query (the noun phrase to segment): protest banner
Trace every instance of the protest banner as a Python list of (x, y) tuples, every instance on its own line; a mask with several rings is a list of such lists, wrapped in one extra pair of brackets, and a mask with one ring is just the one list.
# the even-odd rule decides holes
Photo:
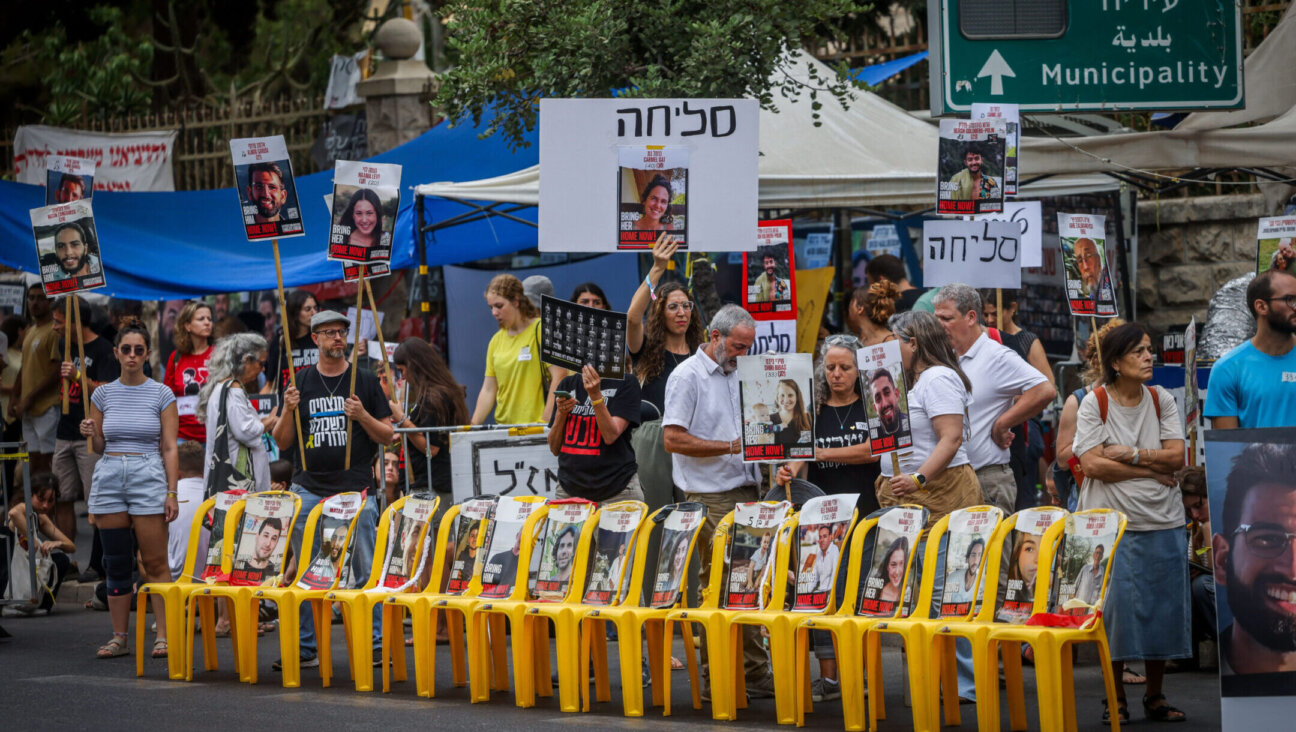
[(1020, 112), (1017, 104), (973, 103), (969, 114), (972, 120), (995, 119), (1003, 119), (1005, 123), (1006, 144), (1003, 183), (1005, 196), (1013, 196), (1017, 195), (1018, 152), (1020, 137)]
[(204, 563), (199, 571), (199, 576), (193, 579), (202, 580), (222, 576), (222, 557), (224, 549), (225, 531), (225, 520), (230, 508), (247, 495), (247, 490), (228, 490), (215, 494), (213, 507), (209, 513), (206, 523), (210, 531)]
[(814, 455), (813, 426), (814, 418), (813, 366), (811, 354), (742, 355), (738, 359), (737, 374), (739, 381), (740, 412), (743, 420), (742, 439), (743, 460), (747, 462), (768, 462), (803, 459), (812, 459)]
[(844, 545), (852, 526), (858, 494), (836, 494), (815, 497), (805, 502), (799, 514), (798, 529), (799, 540), (794, 544), (796, 563), (793, 568), (796, 578), (792, 612), (820, 612), (827, 609), (833, 595), (839, 562), (844, 561)]
[(543, 99), (539, 103), (539, 166), (544, 183), (539, 192), (539, 248), (541, 252), (605, 252), (623, 250), (650, 250), (662, 231), (680, 238), (680, 250), (699, 249), (711, 252), (752, 250), (755, 239), (757, 212), (759, 111), (755, 99)]
[[(120, 192), (143, 191), (175, 191), (172, 163), (177, 130), (117, 133), (76, 130), (40, 125), (23, 125), (16, 130), (13, 150), (16, 182), (46, 186), (50, 158), (63, 156), (94, 162), (94, 185), (99, 190)], [(88, 186), (84, 196), (91, 196)]]
[(306, 570), (301, 575), (296, 585), (303, 589), (321, 590), (330, 588), (341, 569), (341, 564), (349, 541), (354, 519), (364, 505), (365, 493), (346, 492), (334, 495), (324, 500), (314, 537), (312, 555)]
[(356, 94), (356, 86), (364, 77), (364, 71), (372, 51), (367, 49), (350, 55), (334, 54), (331, 59), (329, 77), (326, 89), (324, 109), (341, 109), (363, 103), (363, 98)]
[(0, 284), (0, 309), (8, 310), (10, 314), (21, 314), (25, 306), (25, 295), (26, 287), (20, 283), (18, 284)]
[(1009, 221), (1017, 224), (1019, 228), (1019, 238), (1021, 250), (1020, 264), (1023, 269), (1037, 268), (1043, 266), (1043, 246), (1042, 205), (1040, 201), (1005, 201), (1003, 212), (970, 217), (974, 221)]
[[(1067, 517), (1067, 527), (1055, 566), (1054, 581), (1056, 586), (1050, 593), (1051, 603), (1050, 612), (1080, 616), (1091, 615), (1098, 600), (1119, 528), (1120, 513), (1111, 511), (1081, 516), (1071, 515)], [(1076, 599), (1084, 606), (1067, 609), (1066, 604)]]
[(826, 305), (831, 298), (831, 288), (835, 272), (833, 267), (824, 267), (819, 269), (798, 271), (797, 311), (796, 350), (802, 353), (813, 353), (816, 347), (820, 327)]
[(579, 373), (584, 365), (593, 365), (601, 378), (618, 380), (625, 378), (625, 338), (627, 319), (626, 314), (581, 305), (545, 295), (541, 305), (541, 362)]
[(978, 214), (1002, 211), (1004, 196), (1003, 178), (1006, 138), (1006, 125), (1003, 119), (992, 118), (980, 120), (941, 119), (938, 148), (938, 214)]
[(595, 504), (586, 500), (550, 504), (545, 520), (543, 536), (537, 541), (531, 557), (531, 595), (537, 599), (552, 602), (561, 601), (567, 594), (575, 567), (576, 551), (583, 525), (589, 519)]
[(722, 587), (724, 592), (722, 608), (732, 610), (754, 610), (763, 607), (769, 595), (769, 575), (777, 549), (778, 532), (793, 507), (789, 501), (741, 503), (735, 506), (733, 524), (729, 541), (728, 564)]
[(459, 503), (459, 512), (455, 519), (452, 537), (452, 546), (453, 556), (446, 588), (446, 593), (458, 595), (466, 590), (474, 576), (478, 575), (482, 562), (480, 528), (482, 519), (489, 519), (493, 517), (497, 501), (497, 496), (483, 496), (478, 498), (469, 498)]
[(539, 502), (519, 500), (515, 498), (501, 496), (497, 503), (493, 520), (489, 524), (482, 550), (486, 559), (482, 569), (481, 580), (482, 586), (481, 597), (497, 599), (509, 596), (516, 582), (521, 542), (530, 538), (522, 536), (523, 525), (530, 513), (543, 504)]
[(1037, 578), (1043, 576), (1047, 580), (1050, 568), (1045, 567), (1041, 576), (1038, 561), (1043, 534), (1055, 523), (1067, 515), (1063, 509), (1054, 507), (1038, 507), (1017, 512), (1013, 533), (1004, 542), (998, 582), (999, 605), (995, 612), (995, 619), (1000, 622), (1020, 624), (1031, 616)]
[(247, 496), (231, 572), (229, 584), (244, 586), (256, 586), (275, 579), (282, 570), (284, 555), (290, 538), (296, 503), (280, 497), (254, 494)]
[(791, 219), (759, 222), (755, 252), (742, 252), (742, 263), (746, 286), (743, 290), (743, 307), (757, 320), (796, 320), (796, 269), (791, 224)]
[(877, 455), (910, 448), (913, 444), (907, 397), (907, 389), (899, 341), (893, 340), (870, 346), (865, 346), (856, 351), (857, 364), (861, 377), (869, 423), (870, 446), (873, 454)]
[(798, 342), (798, 320), (765, 320), (756, 323), (755, 336), (749, 353), (773, 354), (792, 353), (797, 350)]
[(337, 160), (335, 165), (328, 258), (332, 260), (368, 264), (389, 262), (391, 253), (391, 239), (399, 207), (401, 165)]
[(1006, 221), (927, 220), (923, 223), (924, 285), (934, 287), (955, 283), (988, 288), (1019, 288), (1021, 283), (1021, 246), (1019, 225)]
[(32, 209), (30, 215), (38, 260), (38, 269), (45, 294), (50, 297), (78, 293), (103, 287), (106, 283), (102, 262), (100, 245), (90, 200), (80, 200), (65, 204), (58, 204)]
[(290, 158), (283, 136), (231, 139), (230, 145), (241, 214), (247, 239), (253, 241), (270, 238), (285, 238), (305, 235)]
[[(1258, 273), (1274, 267), (1280, 250), (1296, 247), (1296, 216), (1261, 217), (1258, 221), (1257, 234), (1258, 246), (1256, 272)], [(1284, 256), (1286, 269), (1290, 273), (1296, 276), (1296, 257), (1289, 254)]]
[(606, 605), (623, 596), (628, 587), (627, 581), (631, 567), (632, 540), (643, 516), (642, 508), (634, 505), (624, 506), (606, 507), (601, 510), (594, 544), (586, 589), (582, 602), (589, 604)]
[(1210, 430), (1205, 432), (1205, 462), (1212, 528), (1213, 563), (1208, 551), (1202, 560), (1213, 567), (1220, 677), (1222, 730), (1229, 731), (1274, 730), (1291, 728), (1292, 709), (1296, 709), (1296, 673), (1290, 667), (1296, 611), (1290, 592), (1296, 580), (1292, 557), (1293, 506), (1296, 501), (1296, 428)]
[(1058, 234), (1063, 256), (1064, 275), (1069, 305), (1073, 315), (1081, 316), (1114, 317), (1118, 314), (1110, 274), (1107, 267), (1105, 216), (1093, 214), (1070, 214), (1058, 212)]
[(976, 598), (976, 587), (986, 544), (1001, 514), (998, 509), (988, 506), (974, 506), (951, 513), (947, 531), (949, 538), (944, 570), (945, 574), (943, 588), (940, 598), (940, 616), (960, 616), (969, 614)]
[(878, 518), (875, 531), (871, 534), (872, 544), (864, 547), (861, 566), (867, 568), (866, 580), (861, 582), (856, 606), (857, 614), (876, 617), (894, 615), (900, 602), (907, 601), (905, 577), (910, 553), (916, 546), (927, 519), (927, 510), (918, 507), (898, 506), (889, 509)]
[(61, 203), (70, 203), (77, 200), (92, 199), (96, 164), (93, 160), (62, 156), (48, 156), (46, 160), (46, 205)]
[(666, 517), (662, 527), (659, 556), (650, 602), (653, 608), (667, 608), (673, 606), (679, 599), (682, 589), (689, 558), (693, 551), (698, 529), (707, 516), (707, 509), (703, 504), (694, 502), (678, 503)]
[(547, 498), (554, 497), (557, 484), (557, 458), (550, 452), (545, 433), (514, 435), (507, 429), (468, 432), (455, 432), (450, 435), (452, 475), (452, 490), (455, 502), (482, 495), (538, 495)]
[(435, 542), (426, 537), (431, 528), (431, 520), (435, 512), (437, 497), (432, 492), (418, 492), (406, 497), (400, 511), (391, 513), (385, 554), (382, 566), (382, 573), (375, 587), (393, 591), (403, 591), (416, 586)]

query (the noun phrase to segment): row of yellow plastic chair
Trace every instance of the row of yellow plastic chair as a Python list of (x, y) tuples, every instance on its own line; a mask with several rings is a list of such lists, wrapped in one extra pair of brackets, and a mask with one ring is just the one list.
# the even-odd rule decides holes
[[(741, 632), (746, 625), (768, 630), (778, 723), (802, 725), (810, 711), (809, 631), (827, 631), (836, 647), (845, 729), (873, 729), (885, 715), (880, 636), (897, 634), (904, 642), (915, 729), (932, 729), (960, 722), (954, 659), (955, 638), (971, 640), (981, 729), (999, 727), (999, 656), (1002, 649), (1011, 729), (1027, 729), (1020, 651), (1022, 642), (1034, 647), (1041, 730), (1075, 728), (1071, 645), (1097, 643), (1109, 706), (1116, 702), (1101, 611), (1109, 559), (1096, 603), (1075, 602), (1075, 584), (1066, 582), (1080, 550), (1101, 541), (1112, 558), (1125, 527), (1124, 515), (1104, 510), (1031, 509), (1008, 517), (989, 505), (960, 509), (925, 528), (929, 513), (919, 505), (895, 506), (856, 520), (854, 496), (815, 497), (797, 510), (788, 502), (743, 504), (718, 522), (712, 546), (710, 580), (697, 607), (689, 607), (684, 586), (706, 507), (696, 503), (671, 504), (650, 514), (645, 503), (629, 501), (598, 506), (582, 500), (548, 501), (538, 497), (481, 497), (450, 507), (432, 532), (440, 498), (428, 493), (406, 496), (389, 506), (380, 519), (373, 564), (363, 587), (340, 590), (363, 495), (348, 492), (322, 501), (308, 516), (295, 577), (252, 578), (234, 569), (268, 516), (292, 514), (281, 532), (286, 543), (300, 505), (293, 493), (229, 493), (205, 501), (194, 517), (184, 575), (179, 582), (145, 585), (140, 592), (164, 597), (169, 628), (188, 628), (185, 644), (171, 644), (170, 678), (192, 680), (195, 617), (201, 631), (205, 669), (217, 669), (214, 623), (216, 598), (230, 601), (235, 668), (244, 682), (257, 682), (257, 605), (264, 600), (278, 603), (284, 687), (300, 686), (298, 607), (309, 602), (316, 623), (322, 684), (331, 684), (330, 607), (342, 606), (350, 675), (358, 692), (374, 690), (371, 615), (380, 611), (382, 687), (407, 679), (403, 620), (412, 617), (415, 686), (419, 696), (436, 696), (436, 638), (442, 621), (448, 629), (453, 685), (467, 687), (474, 704), (510, 687), (509, 650), (515, 703), (525, 708), (554, 693), (550, 667), (551, 634), (556, 650), (559, 704), (568, 713), (610, 700), (606, 642), (608, 622), (617, 628), (623, 711), (628, 716), (643, 716), (642, 647), (646, 639), (652, 704), (670, 715), (670, 661), (675, 627), (681, 629), (694, 709), (703, 708), (692, 624), (703, 627), (713, 718), (733, 720), (746, 705)], [(818, 527), (827, 527), (836, 551), (830, 589), (801, 593)], [(138, 615), (137, 673), (143, 675), (143, 614)], [(973, 568), (958, 563), (979, 542), (984, 559)], [(1017, 571), (1029, 565), (1027, 551), (1036, 553), (1033, 578)], [(213, 528), (207, 551), (199, 553), (204, 528)], [(949, 582), (959, 571), (975, 573), (974, 581)], [(774, 554), (762, 568), (756, 557), (768, 548)], [(648, 556), (653, 536), (661, 540), (657, 556)], [(760, 535), (773, 540), (751, 552)], [(650, 570), (656, 580), (645, 594)]]

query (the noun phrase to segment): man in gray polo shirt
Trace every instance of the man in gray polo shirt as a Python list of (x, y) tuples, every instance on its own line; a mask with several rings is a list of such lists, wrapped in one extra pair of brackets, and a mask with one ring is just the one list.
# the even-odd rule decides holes
[[(758, 468), (753, 464), (744, 464), (741, 454), (741, 427), (736, 358), (747, 354), (755, 338), (755, 322), (746, 311), (735, 305), (726, 305), (717, 312), (708, 328), (710, 340), (676, 368), (667, 381), (662, 422), (665, 448), (672, 456), (673, 482), (684, 492), (686, 500), (705, 504), (708, 514), (697, 540), (701, 569), (701, 584), (705, 588), (711, 575), (710, 561), (712, 541), (717, 523), (740, 503), (760, 501)], [(753, 627), (743, 631), (744, 663), (749, 695), (762, 695), (771, 688), (768, 656), (760, 646)]]

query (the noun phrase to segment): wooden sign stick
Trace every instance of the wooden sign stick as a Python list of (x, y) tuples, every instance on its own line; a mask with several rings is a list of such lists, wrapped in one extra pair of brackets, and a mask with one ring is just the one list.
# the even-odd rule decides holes
[[(66, 297), (65, 302), (64, 335), (64, 340), (63, 355), (65, 359), (70, 360), (71, 354), (72, 302), (70, 297)], [(61, 388), (62, 406), (62, 414), (66, 416), (69, 412), (70, 381), (67, 379), (63, 379)]]
[[(361, 313), (363, 308), (363, 297), (365, 292), (364, 283), (366, 272), (366, 264), (359, 264), (359, 278), (361, 283), (357, 291), (355, 335), (351, 364), (351, 374), (348, 398), (354, 396), (358, 370), (358, 360), (359, 354)], [(349, 416), (347, 421), (346, 450), (344, 464), (344, 470), (349, 470), (351, 463), (351, 441), (353, 426), (353, 421)]]
[[(281, 315), (282, 329), (281, 340), (283, 344), (290, 383), (291, 387), (296, 388), (295, 377), (295, 369), (292, 359), (292, 333), (288, 317), (284, 287), (278, 238), (274, 238), (272, 242), (276, 273), (279, 310)], [(294, 411), (297, 445), (303, 471), (307, 470), (305, 455), (305, 446), (300, 413), (301, 405)]]
[(996, 327), (1002, 334), (1004, 318), (1003, 309), (1002, 288), (996, 288)]
[[(389, 383), (394, 390), (394, 381), (390, 376), (390, 369), (388, 363), (385, 342), (378, 316), (378, 310), (370, 283), (367, 278), (361, 278), (361, 287), (367, 296), (373, 316), (379, 342), (382, 353), (381, 359), (383, 364), (382, 369), (389, 371)], [(394, 393), (388, 396), (394, 396)]]
[[(81, 320), (81, 309), (78, 307), (73, 309), (80, 366), (78, 370), (80, 375), (81, 401), (84, 415), (88, 414), (87, 406), (89, 402), (88, 379), (86, 372), (86, 361)], [(86, 437), (87, 454), (94, 454), (92, 437)], [(65, 329), (70, 328), (72, 323), (65, 321)]]

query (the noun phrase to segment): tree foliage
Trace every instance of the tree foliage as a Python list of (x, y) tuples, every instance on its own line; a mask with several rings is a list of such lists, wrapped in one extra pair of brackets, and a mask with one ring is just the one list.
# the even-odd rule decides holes
[(502, 132), (511, 146), (526, 145), (524, 135), (535, 127), (540, 97), (606, 97), (613, 93), (634, 97), (757, 98), (766, 109), (776, 109), (777, 97), (795, 99), (806, 93), (818, 115), (821, 94), (845, 105), (853, 85), (843, 64), (834, 75), (802, 82), (780, 72), (782, 65), (815, 35), (833, 31), (833, 20), (869, 9), (857, 0), (666, 0), (646, 4), (627, 0), (456, 0), (445, 7), (450, 48), (460, 63), (441, 78), (436, 103), (452, 121), (470, 118), (478, 125), (485, 119), (490, 133)]

